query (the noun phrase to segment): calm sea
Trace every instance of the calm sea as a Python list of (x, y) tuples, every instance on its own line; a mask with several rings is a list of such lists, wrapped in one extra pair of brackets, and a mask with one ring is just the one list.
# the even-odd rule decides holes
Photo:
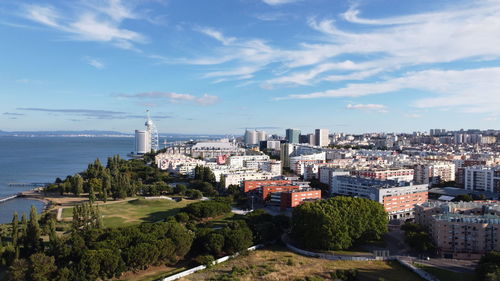
[[(4, 198), (29, 189), (29, 187), (18, 187), (8, 186), (8, 183), (18, 183), (53, 182), (57, 176), (63, 179), (68, 175), (72, 175), (87, 168), (87, 164), (99, 158), (104, 165), (108, 157), (117, 154), (124, 157), (134, 149), (134, 138), (99, 137), (0, 137), (0, 198)], [(14, 211), (17, 211), (20, 215), (24, 212), (29, 213), (30, 205), (35, 205), (39, 211), (44, 208), (44, 204), (38, 200), (20, 199), (13, 199), (0, 204), (0, 223), (10, 222)]]

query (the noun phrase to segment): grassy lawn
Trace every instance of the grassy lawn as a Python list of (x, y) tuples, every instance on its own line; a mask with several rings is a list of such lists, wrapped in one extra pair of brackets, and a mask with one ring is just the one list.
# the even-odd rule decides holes
[(404, 268), (398, 262), (374, 261), (336, 261), (322, 260), (298, 255), (290, 252), (282, 247), (273, 247), (273, 248), (251, 252), (246, 256), (241, 256), (203, 271), (185, 277), (180, 280), (209, 280), (212, 278), (223, 280), (230, 280), (222, 278), (234, 277), (241, 281), (260, 280), (293, 280), (313, 276), (319, 277), (330, 281), (330, 272), (339, 269), (357, 269), (359, 274), (359, 281), (376, 281), (383, 277), (386, 281), (422, 281), (422, 279), (413, 273)]
[[(104, 227), (116, 227), (127, 226), (137, 224), (144, 222), (154, 222), (176, 214), (180, 209), (191, 203), (196, 202), (196, 200), (184, 200), (177, 202), (163, 199), (157, 200), (135, 199), (134, 200), (112, 204), (98, 205), (103, 216), (103, 223)], [(63, 218), (71, 218), (73, 207), (63, 209)]]
[(442, 281), (477, 281), (477, 280), (474, 273), (461, 273), (447, 270), (427, 265), (415, 263), (414, 265), (431, 274), (437, 278)]

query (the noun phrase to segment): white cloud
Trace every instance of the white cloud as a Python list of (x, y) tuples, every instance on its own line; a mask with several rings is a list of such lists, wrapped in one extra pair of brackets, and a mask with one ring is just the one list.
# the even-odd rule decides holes
[(385, 80), (379, 82), (350, 84), (341, 88), (306, 94), (290, 95), (286, 97), (277, 99), (301, 99), (343, 97), (358, 97), (377, 94), (389, 93), (409, 89), (419, 90), (428, 95), (431, 94), (435, 96), (417, 99), (412, 105), (418, 108), (457, 108), (464, 112), (475, 113), (500, 113), (500, 67), (493, 67), (491, 68), (470, 69), (462, 70), (428, 70), (416, 72), (409, 72), (400, 77)]
[(207, 27), (200, 27), (195, 29), (197, 31), (213, 38), (221, 42), (225, 45), (228, 45), (232, 43), (237, 39), (233, 37), (226, 37), (220, 32), (214, 29)]
[(214, 95), (204, 94), (201, 96), (197, 96), (189, 94), (185, 94), (172, 92), (145, 92), (141, 93), (129, 95), (125, 94), (119, 96), (128, 98), (151, 99), (159, 99), (157, 100), (165, 99), (170, 102), (175, 103), (187, 102), (191, 102), (196, 104), (205, 106), (214, 104), (219, 101), (219, 97)]
[(286, 4), (294, 2), (300, 1), (302, 0), (263, 0), (261, 1), (267, 4), (272, 6)]
[(147, 39), (140, 33), (120, 27), (123, 21), (127, 19), (134, 19), (137, 17), (118, 0), (111, 0), (103, 2), (95, 3), (91, 4), (87, 3), (87, 8), (81, 8), (76, 10), (73, 15), (68, 15), (68, 12), (62, 13), (49, 6), (37, 5), (29, 5), (25, 6), (25, 17), (31, 20), (58, 30), (67, 33), (71, 39), (78, 40), (104, 42), (111, 43), (118, 47), (128, 49), (134, 49), (134, 43), (146, 43)]
[(100, 69), (104, 68), (105, 66), (105, 64), (101, 61), (99, 59), (88, 57), (83, 58), (85, 59), (86, 63), (95, 68)]
[(356, 110), (369, 111), (373, 111), (383, 113), (387, 113), (387, 108), (385, 105), (379, 104), (348, 104), (345, 109)]
[(422, 117), (422, 115), (415, 113), (408, 113), (404, 115), (405, 117), (413, 119), (417, 119)]

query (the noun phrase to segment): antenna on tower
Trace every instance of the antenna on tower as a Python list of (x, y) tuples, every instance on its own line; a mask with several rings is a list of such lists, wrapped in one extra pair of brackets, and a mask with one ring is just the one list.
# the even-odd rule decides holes
[(150, 111), (148, 110), (146, 110), (147, 116), (147, 120), (145, 124), (146, 127), (149, 134), (151, 146), (151, 148), (153, 151), (157, 151), (159, 148), (159, 138), (158, 131), (155, 125), (150, 116)]

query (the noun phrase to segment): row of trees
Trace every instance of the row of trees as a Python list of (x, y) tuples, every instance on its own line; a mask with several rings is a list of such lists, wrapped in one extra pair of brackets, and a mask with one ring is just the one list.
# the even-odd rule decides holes
[[(150, 223), (116, 229), (102, 229), (97, 225), (90, 227), (74, 226), (73, 230), (69, 236), (59, 237), (55, 235), (49, 235), (49, 242), (44, 244), (39, 240), (38, 248), (29, 248), (30, 251), (12, 259), (9, 268), (8, 280), (105, 280), (118, 277), (125, 271), (135, 271), (147, 268), (152, 265), (166, 264), (171, 265), (176, 263), (190, 251), (194, 236), (183, 224), (171, 220), (163, 223)], [(81, 210), (80, 221), (85, 222), (91, 222), (95, 220), (89, 215), (91, 207), (83, 205)]]
[(294, 240), (304, 247), (312, 249), (339, 250), (350, 248), (356, 242), (362, 242), (381, 238), (387, 231), (388, 217), (382, 205), (378, 202), (362, 198), (345, 197), (340, 196), (326, 200), (322, 200), (303, 204), (297, 207), (293, 211), (291, 226), (291, 234)]

